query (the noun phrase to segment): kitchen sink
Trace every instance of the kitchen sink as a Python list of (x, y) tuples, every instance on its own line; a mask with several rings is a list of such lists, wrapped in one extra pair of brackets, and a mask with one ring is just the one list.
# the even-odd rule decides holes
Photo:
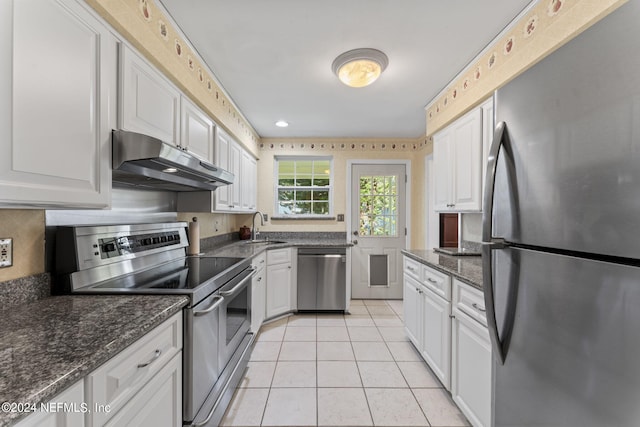
[(262, 240), (250, 240), (245, 243), (250, 244), (266, 244), (264, 245), (273, 244), (278, 244), (287, 243), (283, 241), (271, 240), (264, 240), (260, 239)]

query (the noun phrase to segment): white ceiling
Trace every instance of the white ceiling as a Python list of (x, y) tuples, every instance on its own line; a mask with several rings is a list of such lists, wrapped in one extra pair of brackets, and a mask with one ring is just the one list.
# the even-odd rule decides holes
[[(425, 106), (497, 35), (529, 4), (530, 0), (210, 0), (160, 0), (250, 123), (262, 137), (324, 137), (417, 138), (425, 133)], [(340, 83), (331, 70), (333, 59), (345, 51), (360, 47), (376, 48), (386, 53), (389, 59), (388, 68), (373, 85), (363, 88), (350, 88)], [(291, 125), (283, 130), (273, 124), (281, 118)]]

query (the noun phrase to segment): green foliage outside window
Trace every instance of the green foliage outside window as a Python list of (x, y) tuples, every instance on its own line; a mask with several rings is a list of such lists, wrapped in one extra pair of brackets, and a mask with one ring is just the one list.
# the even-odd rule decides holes
[(279, 215), (329, 215), (331, 211), (330, 206), (331, 180), (331, 159), (324, 157), (315, 158), (277, 158), (277, 165), (277, 203), (276, 209)]
[(360, 208), (360, 217), (359, 234), (362, 236), (397, 236), (397, 176), (368, 176), (360, 178), (359, 198)]

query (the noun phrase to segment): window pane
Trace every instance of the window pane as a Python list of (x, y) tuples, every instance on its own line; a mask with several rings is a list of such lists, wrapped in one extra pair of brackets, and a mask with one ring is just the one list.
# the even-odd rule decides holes
[(328, 201), (329, 199), (329, 192), (327, 191), (313, 191), (313, 200)]
[(305, 187), (311, 186), (312, 182), (311, 176), (302, 176), (302, 177), (298, 175), (296, 179), (296, 186), (307, 186)]
[(316, 214), (321, 215), (325, 215), (329, 214), (329, 206), (328, 202), (314, 202), (313, 205), (313, 213)]
[(327, 178), (322, 178), (314, 177), (313, 182), (313, 184), (314, 186), (323, 187), (329, 186), (330, 182), (331, 181)]
[(294, 200), (294, 191), (290, 190), (279, 190), (278, 193), (278, 200), (281, 201), (290, 201)]
[(318, 161), (314, 161), (313, 169), (313, 173), (315, 176), (319, 176), (324, 175), (328, 177), (330, 173), (330, 160), (322, 160)]
[(285, 175), (288, 176), (293, 176), (295, 173), (295, 162), (292, 160), (279, 160), (278, 163), (278, 172), (279, 176)]
[(305, 214), (311, 214), (311, 202), (296, 202), (296, 206), (295, 213), (304, 215)]
[(295, 180), (292, 178), (285, 177), (284, 179), (282, 176), (278, 179), (278, 185), (281, 186), (287, 186), (289, 187), (294, 186)]
[(293, 206), (293, 202), (289, 201), (279, 201), (278, 206), (278, 213), (284, 215), (288, 215), (293, 213), (292, 208), (294, 205)]
[(310, 177), (313, 173), (313, 161), (309, 160), (299, 160), (295, 162), (296, 166), (295, 170), (297, 176), (306, 175)]
[(311, 200), (311, 191), (303, 191), (297, 190), (296, 193), (296, 200), (300, 201), (301, 200)]

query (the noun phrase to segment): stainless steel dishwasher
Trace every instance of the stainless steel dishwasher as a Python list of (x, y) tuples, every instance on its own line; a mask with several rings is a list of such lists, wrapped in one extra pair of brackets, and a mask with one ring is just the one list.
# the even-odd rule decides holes
[(299, 248), (298, 253), (297, 277), (298, 295), (298, 311), (344, 311), (346, 307), (346, 248)]

